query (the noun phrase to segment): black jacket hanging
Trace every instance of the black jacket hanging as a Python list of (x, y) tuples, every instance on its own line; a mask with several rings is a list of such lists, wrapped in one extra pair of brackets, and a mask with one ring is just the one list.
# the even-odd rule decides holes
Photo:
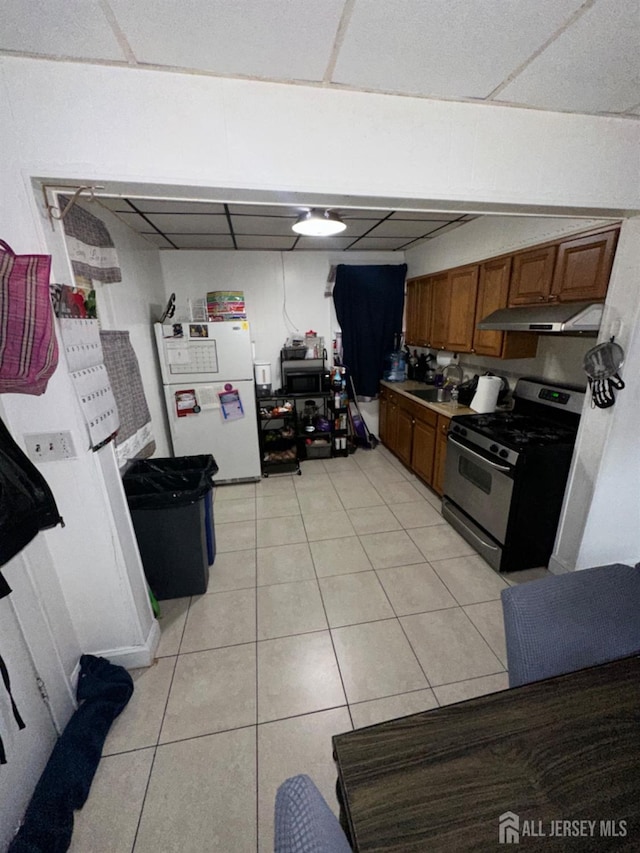
[[(4, 565), (32, 540), (40, 530), (65, 524), (58, 512), (54, 497), (45, 479), (14, 441), (4, 423), (0, 419), (0, 566)], [(0, 599), (12, 591), (0, 572)]]

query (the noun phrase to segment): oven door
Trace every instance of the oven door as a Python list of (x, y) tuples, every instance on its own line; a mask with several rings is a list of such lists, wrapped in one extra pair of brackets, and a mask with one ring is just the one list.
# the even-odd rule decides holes
[(478, 525), (485, 530), (500, 543), (504, 545), (514, 484), (513, 477), (513, 467), (489, 460), (479, 452), (463, 444), (456, 438), (450, 435), (447, 442), (444, 495), (459, 507)]

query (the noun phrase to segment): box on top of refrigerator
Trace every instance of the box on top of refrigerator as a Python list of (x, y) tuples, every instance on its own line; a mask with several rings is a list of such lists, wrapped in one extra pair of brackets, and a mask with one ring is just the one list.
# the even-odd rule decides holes
[(222, 320), (229, 320), (246, 319), (245, 303), (243, 291), (214, 291), (207, 293), (207, 313), (210, 322), (216, 322)]

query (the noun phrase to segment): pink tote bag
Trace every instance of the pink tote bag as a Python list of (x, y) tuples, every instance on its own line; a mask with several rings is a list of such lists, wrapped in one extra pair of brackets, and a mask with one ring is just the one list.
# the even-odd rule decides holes
[(0, 239), (0, 393), (22, 393), (36, 395), (44, 393), (49, 379), (55, 370), (58, 362), (58, 349), (54, 327), (53, 312), (49, 292), (49, 282), (51, 259), (50, 255), (16, 255), (7, 243)]

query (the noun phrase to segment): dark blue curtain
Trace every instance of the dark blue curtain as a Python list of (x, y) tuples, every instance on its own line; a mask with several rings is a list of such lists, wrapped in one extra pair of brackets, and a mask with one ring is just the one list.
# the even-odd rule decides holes
[(378, 392), (379, 382), (383, 375), (384, 358), (393, 348), (395, 335), (402, 332), (404, 297), (404, 285), (407, 268), (406, 264), (396, 265), (338, 265), (333, 295), (337, 317), (342, 331), (343, 359), (352, 376), (357, 394), (374, 397)]

